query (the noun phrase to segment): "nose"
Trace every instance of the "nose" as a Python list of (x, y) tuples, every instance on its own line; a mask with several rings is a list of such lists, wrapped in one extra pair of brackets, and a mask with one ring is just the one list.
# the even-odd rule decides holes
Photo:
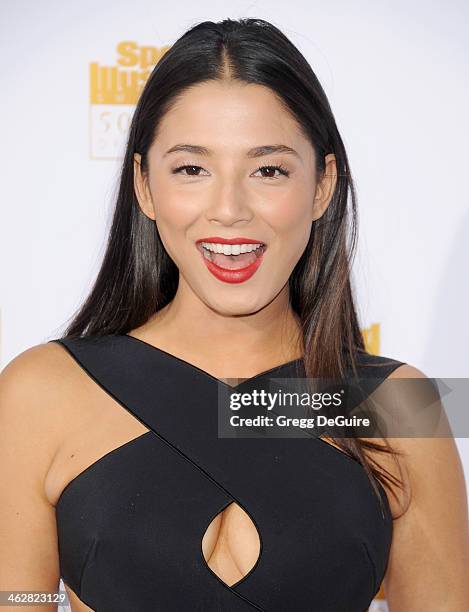
[(253, 217), (253, 212), (248, 194), (245, 192), (239, 182), (233, 181), (227, 181), (218, 186), (210, 193), (208, 206), (206, 210), (206, 216), (209, 222), (216, 224), (227, 226), (249, 222)]

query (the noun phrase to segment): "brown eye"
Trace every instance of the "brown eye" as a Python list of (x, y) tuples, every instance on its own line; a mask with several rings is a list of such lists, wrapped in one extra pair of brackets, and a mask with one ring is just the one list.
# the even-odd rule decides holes
[(274, 175), (277, 170), (281, 175), (288, 177), (290, 173), (287, 169), (280, 165), (268, 165), (270, 166), (265, 166), (258, 168), (256, 172), (263, 171), (263, 172), (267, 171), (267, 174), (264, 174), (263, 178), (276, 179), (280, 177)]
[(199, 176), (198, 171), (202, 170), (203, 169), (199, 166), (193, 165), (182, 165), (172, 170), (173, 174), (181, 174), (183, 170), (187, 170), (186, 176)]

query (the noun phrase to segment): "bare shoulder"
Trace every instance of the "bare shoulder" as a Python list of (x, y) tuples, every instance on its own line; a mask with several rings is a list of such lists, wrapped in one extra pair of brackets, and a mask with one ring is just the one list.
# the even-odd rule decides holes
[(51, 377), (63, 375), (67, 370), (70, 371), (70, 360), (66, 355), (66, 351), (57, 342), (48, 342), (33, 346), (23, 351), (16, 356), (4, 367), (0, 373), (0, 379), (2, 384), (2, 388), (6, 388), (13, 384), (16, 380), (28, 378), (31, 382), (35, 382), (39, 384), (43, 381), (50, 380)]
[(46, 493), (44, 483), (50, 466), (59, 445), (66, 418), (63, 392), (73, 374), (63, 348), (53, 342), (31, 347), (14, 357), (0, 373), (0, 462), (2, 477), (0, 481), (0, 563), (0, 589), (10, 589), (16, 587), (28, 590), (55, 590), (58, 584), (59, 572), (55, 510)]
[[(448, 452), (448, 440), (442, 442), (442, 438), (423, 438), (418, 423), (432, 423), (431, 414), (436, 414), (437, 421), (441, 412), (438, 406), (426, 407), (429, 397), (436, 399), (434, 389), (430, 380), (422, 370), (408, 363), (400, 363), (396, 366), (374, 393), (374, 409), (380, 412), (380, 420), (386, 425), (385, 429), (389, 432), (385, 439), (386, 445), (393, 452), (389, 454), (367, 450), (368, 454), (395, 479), (394, 483), (387, 482), (385, 486), (391, 508), (392, 514), (395, 519), (403, 516), (409, 510), (414, 492), (420, 484), (420, 480), (425, 477), (425, 456), (436, 452), (443, 453)], [(404, 435), (405, 426), (417, 428), (415, 435)], [(387, 357), (377, 357), (381, 360), (387, 360)], [(376, 439), (370, 438), (369, 441), (376, 443)]]
[[(23, 402), (30, 399), (37, 405), (42, 399), (49, 405), (57, 390), (73, 376), (74, 370), (71, 360), (64, 348), (54, 342), (50, 342), (36, 345), (25, 350), (13, 358), (3, 369), (0, 373), (0, 396), (2, 400), (10, 400), (19, 399)], [(2, 403), (3, 410), (12, 411), (12, 409), (8, 410), (8, 404)]]
[(403, 414), (411, 419), (419, 411), (426, 419), (417, 421), (421, 425), (436, 424), (423, 435), (418, 426), (415, 435), (388, 439), (392, 447), (400, 453), (400, 463), (404, 471), (406, 484), (410, 493), (405, 510), (394, 523), (392, 548), (384, 584), (386, 595), (390, 608), (410, 610), (435, 609), (460, 611), (467, 610), (469, 605), (469, 586), (467, 580), (469, 569), (469, 530), (466, 483), (461, 459), (447, 419), (441, 398), (431, 379), (421, 370), (409, 364), (404, 364), (396, 369), (389, 377), (396, 379), (419, 379), (415, 385), (410, 381), (396, 387), (396, 392)]
[(458, 450), (437, 388), (430, 377), (420, 369), (410, 364), (403, 364), (390, 374), (389, 379), (414, 379), (415, 383), (409, 380), (392, 388), (392, 409), (394, 414), (398, 413), (399, 422), (407, 424), (414, 433), (388, 438), (389, 443), (399, 454), (399, 463), (410, 492), (407, 509), (419, 502), (419, 495), (428, 490), (430, 497), (444, 496), (448, 485), (452, 482), (454, 495), (465, 497), (462, 466)]
[(429, 378), (421, 370), (416, 367), (406, 363), (404, 363), (395, 369), (389, 376), (389, 378)]
[(22, 449), (25, 453), (35, 453), (36, 458), (45, 462), (52, 457), (56, 449), (66, 417), (64, 413), (64, 390), (75, 374), (72, 362), (64, 349), (55, 342), (36, 345), (25, 350), (13, 358), (0, 373), (0, 428), (4, 434), (4, 439), (12, 445), (21, 445), (21, 439), (29, 441)]

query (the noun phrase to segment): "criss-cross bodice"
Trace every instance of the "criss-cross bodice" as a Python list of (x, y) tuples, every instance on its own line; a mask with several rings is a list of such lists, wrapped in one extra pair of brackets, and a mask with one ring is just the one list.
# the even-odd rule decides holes
[[(56, 508), (61, 577), (83, 602), (97, 612), (160, 611), (237, 612), (255, 610), (278, 612), (306, 611), (359, 612), (366, 610), (379, 588), (386, 568), (392, 537), (392, 518), (386, 496), (382, 487), (382, 507), (362, 464), (318, 437), (220, 438), (217, 427), (217, 401), (220, 381), (199, 368), (129, 335), (57, 340), (95, 382), (149, 430), (104, 455), (71, 480), (60, 495)], [(247, 573), (230, 586), (211, 569), (202, 552), (202, 539), (212, 520), (233, 502), (249, 517), (259, 536), (259, 556)], [(304, 375), (302, 360), (294, 360), (253, 377), (259, 382), (270, 376), (287, 377)], [(383, 358), (378, 375), (384, 378), (402, 362)]]

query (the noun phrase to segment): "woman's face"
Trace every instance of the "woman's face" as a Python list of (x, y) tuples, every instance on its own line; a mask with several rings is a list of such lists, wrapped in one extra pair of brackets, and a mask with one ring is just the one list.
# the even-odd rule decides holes
[(209, 307), (223, 314), (239, 315), (257, 312), (288, 287), (287, 282), (308, 241), (313, 220), (320, 217), (330, 201), (335, 184), (335, 164), (333, 155), (328, 156), (325, 178), (317, 185), (314, 149), (291, 116), (282, 106), (270, 89), (258, 85), (209, 81), (187, 90), (161, 121), (157, 136), (148, 152), (148, 175), (143, 176), (140, 170), (140, 155), (135, 155), (135, 190), (143, 213), (155, 220), (165, 249), (180, 271), (179, 290), (190, 290)]

